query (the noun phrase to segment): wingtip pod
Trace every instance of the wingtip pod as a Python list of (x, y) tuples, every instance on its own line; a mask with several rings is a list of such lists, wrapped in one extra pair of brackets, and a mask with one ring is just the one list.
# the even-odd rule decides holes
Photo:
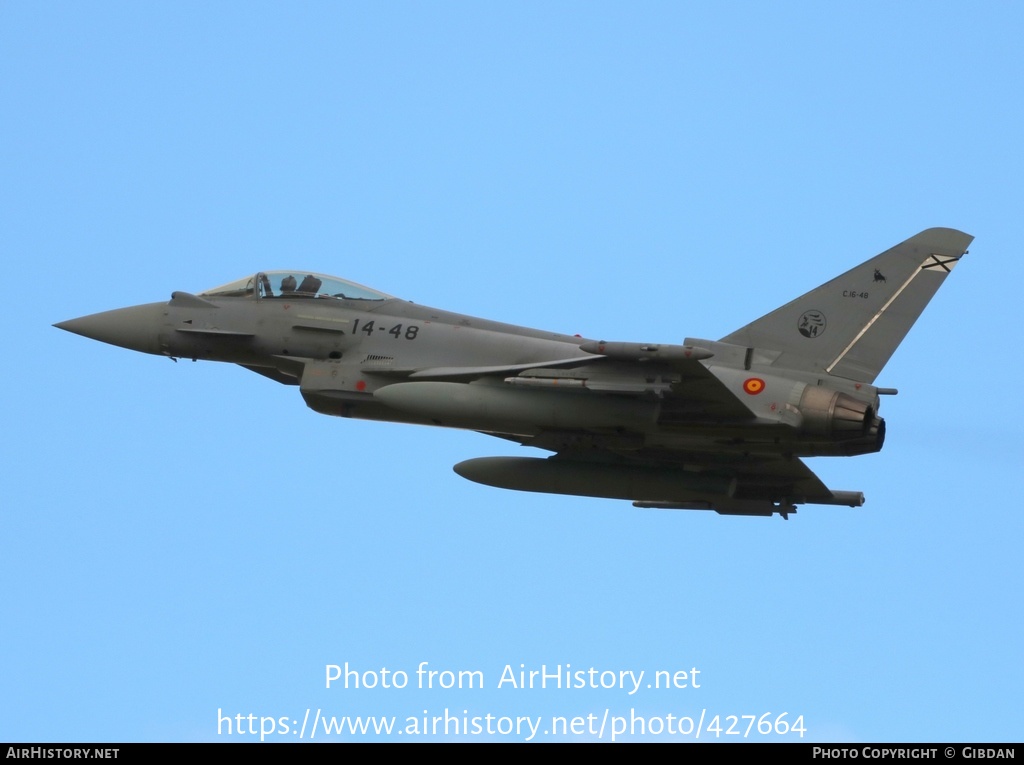
[(828, 504), (840, 506), (857, 507), (863, 506), (865, 502), (865, 497), (863, 493), (858, 491), (832, 491), (833, 501), (817, 501), (816, 504)]
[(948, 275), (967, 251), (974, 237), (956, 229), (936, 227), (925, 230), (723, 338), (721, 342), (775, 352), (774, 368), (820, 372), (860, 382), (872, 383)]

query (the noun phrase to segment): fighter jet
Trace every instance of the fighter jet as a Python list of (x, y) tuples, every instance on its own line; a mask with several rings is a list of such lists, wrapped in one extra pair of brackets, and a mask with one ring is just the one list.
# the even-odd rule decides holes
[(515, 490), (631, 500), (636, 507), (712, 510), (724, 515), (789, 516), (801, 503), (861, 507), (862, 492), (829, 490), (799, 457), (864, 455), (882, 449), (886, 425), (878, 415), (880, 397), (897, 391), (874, 386), (875, 378), (974, 238), (953, 229), (932, 227), (718, 340), (687, 338), (680, 344), (596, 340), (510, 325), (418, 305), (342, 279), (304, 271), (265, 271), (198, 294), (173, 291), (170, 301), (113, 310), (58, 323), (56, 327), (103, 342), (159, 356), (231, 362), (280, 383), (296, 386), (308, 406), (322, 414), (473, 430), (554, 453), (548, 457), (496, 457), (471, 459), (453, 466), (458, 474), (477, 483)]

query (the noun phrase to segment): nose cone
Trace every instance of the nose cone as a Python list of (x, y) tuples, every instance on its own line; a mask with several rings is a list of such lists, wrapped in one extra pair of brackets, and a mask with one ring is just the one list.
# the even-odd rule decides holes
[(163, 351), (158, 337), (164, 325), (167, 303), (154, 303), (103, 312), (54, 324), (55, 327), (99, 341), (137, 351), (160, 355)]

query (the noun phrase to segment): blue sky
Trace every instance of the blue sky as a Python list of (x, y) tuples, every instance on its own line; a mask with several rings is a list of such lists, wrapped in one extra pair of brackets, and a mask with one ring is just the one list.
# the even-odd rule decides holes
[[(1013, 4), (650, 3), (14, 3), (0, 5), (0, 249), (6, 269), (7, 366), (0, 571), (0, 741), (247, 741), (259, 736), (218, 733), (217, 713), (302, 721), (304, 714), (408, 716), (596, 716), (802, 715), (811, 741), (1021, 740), (1022, 538), (1019, 327), (1024, 59), (1019, 42), (1023, 11)], [(804, 507), (791, 521), (638, 510), (624, 502), (497, 491), (459, 479), (450, 466), (473, 456), (520, 454), (516, 446), (473, 433), (327, 418), (309, 411), (295, 391), (229, 365), (179, 363), (103, 345), (51, 328), (56, 321), (211, 287), (262, 269), (305, 268), (344, 277), (417, 302), (532, 327), (613, 339), (661, 342), (722, 335), (929, 226), (959, 227), (978, 239), (877, 382), (901, 391), (884, 402), (888, 439), (880, 455), (810, 461), (829, 486), (866, 492), (865, 508)], [(498, 689), (504, 666), (701, 671), (700, 689)], [(325, 665), (347, 663), (361, 671), (435, 669), (481, 671), (484, 689), (325, 689)]]

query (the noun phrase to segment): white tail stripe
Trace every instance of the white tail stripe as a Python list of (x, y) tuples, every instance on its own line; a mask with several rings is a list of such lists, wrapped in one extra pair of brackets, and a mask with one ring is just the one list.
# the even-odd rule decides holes
[(906, 289), (918, 275), (926, 269), (942, 269), (949, 273), (961, 256), (939, 256), (931, 253), (922, 263), (918, 270), (914, 271), (908, 278), (862, 328), (843, 350), (825, 369), (830, 375), (833, 370), (890, 306)]

